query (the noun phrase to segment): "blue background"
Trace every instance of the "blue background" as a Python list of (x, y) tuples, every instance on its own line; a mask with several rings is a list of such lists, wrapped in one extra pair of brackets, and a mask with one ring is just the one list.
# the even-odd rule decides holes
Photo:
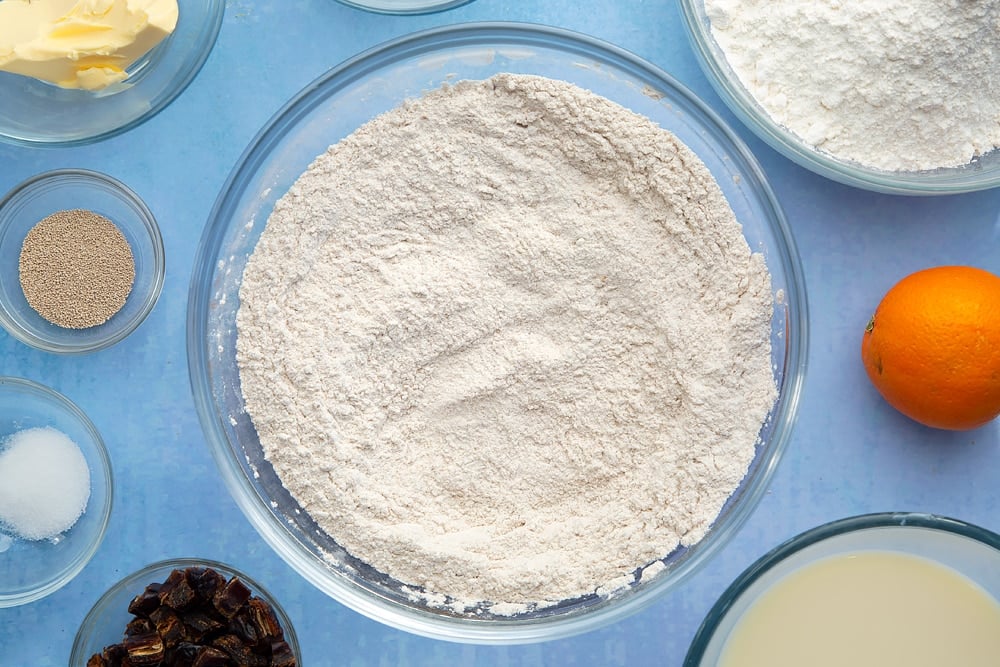
[[(194, 83), (163, 112), (123, 135), (84, 147), (52, 149), (0, 145), (0, 194), (36, 173), (63, 166), (96, 169), (123, 180), (143, 197), (159, 220), (167, 251), (166, 283), (151, 317), (123, 343), (89, 356), (65, 357), (35, 351), (0, 332), (0, 373), (33, 379), (65, 393), (88, 413), (106, 439), (118, 483), (109, 532), (95, 558), (74, 581), (43, 601), (0, 611), (0, 665), (43, 667), (66, 664), (75, 631), (91, 605), (117, 578), (164, 557), (193, 556), (224, 560), (248, 572), (277, 594), (296, 626), (307, 665), (379, 666), (470, 665), (531, 667), (544, 665), (679, 666), (701, 619), (729, 582), (766, 550), (801, 531), (832, 519), (872, 511), (903, 510), (942, 513), (1000, 531), (1000, 456), (996, 423), (964, 434), (933, 431), (908, 420), (884, 404), (867, 381), (858, 355), (863, 326), (884, 292), (907, 272), (938, 264), (970, 264), (996, 271), (1000, 191), (932, 198), (885, 196), (838, 185), (800, 168), (761, 143), (724, 108), (696, 64), (673, 0), (483, 0), (433, 16), (386, 17), (349, 8), (330, 0), (230, 0), (217, 46)], [(253, 135), (288, 98), (328, 68), (380, 42), (423, 28), (473, 20), (520, 20), (566, 27), (620, 45), (668, 71), (723, 115), (756, 153), (784, 208), (798, 243), (807, 284), (811, 336), (807, 374), (798, 421), (788, 450), (764, 500), (732, 542), (711, 563), (657, 604), (610, 627), (566, 640), (512, 647), (468, 646), (424, 639), (391, 629), (352, 612), (315, 590), (271, 552), (236, 508), (210, 458), (194, 408), (187, 375), (185, 329), (189, 276), (202, 229), (223, 182)]]

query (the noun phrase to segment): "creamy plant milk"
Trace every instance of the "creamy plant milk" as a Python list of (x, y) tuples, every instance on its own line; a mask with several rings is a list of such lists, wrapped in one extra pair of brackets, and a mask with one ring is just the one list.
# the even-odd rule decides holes
[(997, 667), (1000, 663), (1000, 603), (972, 581), (952, 569), (929, 560), (897, 552), (861, 551), (826, 558), (788, 574), (752, 604), (735, 626), (723, 648), (718, 667)]

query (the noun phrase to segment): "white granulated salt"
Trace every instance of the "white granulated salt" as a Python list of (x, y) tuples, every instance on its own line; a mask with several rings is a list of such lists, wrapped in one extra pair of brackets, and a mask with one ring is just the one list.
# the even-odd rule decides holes
[(1000, 145), (1000, 0), (704, 0), (714, 36), (739, 79), (773, 119), (811, 145), (840, 158), (887, 171), (913, 171), (964, 165)]
[(371, 121), (318, 158), (277, 204), (242, 277), (237, 345), (242, 391), (266, 455), (283, 483), (316, 522), (350, 553), (444, 608), (488, 607), (497, 615), (584, 595), (610, 593), (662, 569), (649, 565), (703, 536), (749, 467), (762, 423), (776, 399), (769, 340), (773, 298), (763, 257), (751, 252), (722, 193), (703, 163), (673, 136), (646, 118), (570, 84), (538, 77), (507, 74), (441, 88)]
[(0, 528), (5, 528), (18, 537), (29, 540), (38, 540), (54, 538), (70, 529), (83, 514), (90, 496), (90, 468), (79, 446), (59, 430), (49, 427), (21, 430), (10, 436), (0, 447)]

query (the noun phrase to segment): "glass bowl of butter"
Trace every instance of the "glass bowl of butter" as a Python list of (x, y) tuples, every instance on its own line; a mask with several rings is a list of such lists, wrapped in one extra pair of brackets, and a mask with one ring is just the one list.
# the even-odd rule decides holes
[(692, 643), (683, 667), (783, 667), (808, 664), (870, 666), (891, 664), (916, 666), (950, 664), (978, 667), (995, 664), (1000, 647), (1000, 535), (956, 519), (923, 513), (889, 512), (840, 519), (809, 530), (766, 553), (734, 581), (710, 611)]
[(141, 11), (126, 0), (111, 0), (98, 12), (92, 4), (65, 0), (34, 1), (24, 0), (3, 0), (0, 4), (0, 130), (0, 141), (23, 145), (65, 146), (91, 143), (124, 132), (156, 114), (178, 96), (195, 77), (214, 46), (224, 14), (224, 0), (150, 0)]

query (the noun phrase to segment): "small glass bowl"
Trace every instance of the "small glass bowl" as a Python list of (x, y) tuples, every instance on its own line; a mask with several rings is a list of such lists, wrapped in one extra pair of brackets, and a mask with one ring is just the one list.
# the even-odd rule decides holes
[(473, 0), (337, 0), (343, 4), (355, 8), (383, 14), (410, 15), (435, 13), (467, 4)]
[(57, 392), (29, 380), (9, 377), (0, 377), (0, 443), (18, 431), (33, 428), (51, 427), (67, 435), (81, 450), (89, 466), (91, 490), (86, 510), (70, 529), (54, 538), (42, 540), (27, 540), (0, 531), (0, 581), (0, 607), (18, 606), (38, 600), (56, 591), (73, 579), (93, 557), (104, 537), (112, 509), (113, 483), (111, 464), (101, 436), (89, 418), (72, 402)]
[(68, 146), (91, 143), (119, 134), (140, 124), (166, 107), (191, 83), (212, 51), (221, 27), (226, 3), (222, 0), (178, 0), (179, 9), (177, 27), (166, 39), (128, 68), (129, 78), (99, 91), (67, 89), (29, 77), (0, 72), (0, 141), (24, 145)]
[(270, 605), (282, 628), (285, 640), (291, 649), (299, 665), (303, 665), (301, 650), (295, 631), (287, 614), (269, 591), (244, 573), (230, 565), (208, 559), (188, 558), (177, 558), (164, 560), (148, 565), (118, 581), (102, 595), (86, 615), (77, 632), (68, 663), (69, 667), (85, 667), (89, 658), (106, 647), (122, 641), (127, 623), (134, 617), (128, 611), (128, 604), (151, 583), (163, 583), (174, 569), (184, 569), (190, 567), (212, 568), (228, 580), (235, 576), (250, 588), (253, 594)]
[(697, 632), (684, 662), (684, 667), (715, 667), (734, 628), (751, 606), (777, 582), (798, 569), (825, 558), (861, 551), (896, 552), (929, 560), (949, 568), (973, 582), (1000, 601), (1000, 535), (958, 520), (922, 513), (877, 513), (842, 519), (809, 530), (776, 547), (749, 567), (730, 585), (711, 609)]
[(1000, 185), (1000, 148), (962, 166), (919, 171), (888, 171), (869, 167), (853, 161), (838, 158), (813, 146), (774, 120), (749, 91), (729, 64), (724, 52), (713, 36), (704, 0), (680, 0), (681, 12), (692, 47), (706, 77), (730, 110), (752, 131), (775, 150), (807, 169), (837, 182), (877, 192), (910, 195), (937, 195), (982, 190)]
[[(347, 61), (309, 85), (278, 112), (247, 148), (222, 190), (203, 233), (190, 284), (188, 319), (188, 363), (195, 402), (208, 444), (229, 490), (246, 517), (274, 550), (310, 582), (342, 604), (390, 626), (437, 639), (475, 643), (506, 644), (549, 640), (589, 631), (642, 609), (676, 586), (722, 548), (758, 503), (787, 443), (795, 417), (805, 370), (808, 333), (806, 299), (797, 252), (784, 216), (756, 161), (741, 141), (703, 103), (663, 71), (620, 48), (583, 35), (551, 27), (517, 23), (471, 23), (425, 30), (384, 44)], [(771, 275), (774, 303), (771, 332), (772, 364), (779, 397), (759, 434), (756, 455), (744, 480), (726, 503), (707, 535), (699, 543), (662, 555), (663, 570), (611, 596), (588, 595), (553, 607), (507, 617), (494, 614), (482, 606), (461, 615), (415, 599), (412, 588), (356, 560), (320, 529), (284, 487), (266, 457), (243, 400), (236, 356), (236, 317), (243, 271), (276, 202), (321, 152), (379, 114), (446, 82), (485, 79), (500, 72), (533, 74), (570, 82), (646, 116), (682, 140), (708, 167), (734, 211), (750, 248), (763, 254)]]
[[(165, 269), (163, 242), (155, 218), (145, 204), (131, 189), (112, 177), (88, 170), (66, 169), (43, 173), (23, 182), (0, 201), (0, 324), (12, 335), (26, 344), (49, 352), (70, 354), (91, 352), (108, 347), (123, 339), (139, 326), (155, 305), (163, 284)], [(18, 269), (20, 253), (24, 239), (33, 226), (48, 215), (65, 209), (86, 209), (109, 218), (124, 235), (131, 248), (135, 265), (135, 277), (131, 292), (122, 308), (103, 324), (83, 329), (73, 329), (51, 324), (29, 305), (21, 287)]]

